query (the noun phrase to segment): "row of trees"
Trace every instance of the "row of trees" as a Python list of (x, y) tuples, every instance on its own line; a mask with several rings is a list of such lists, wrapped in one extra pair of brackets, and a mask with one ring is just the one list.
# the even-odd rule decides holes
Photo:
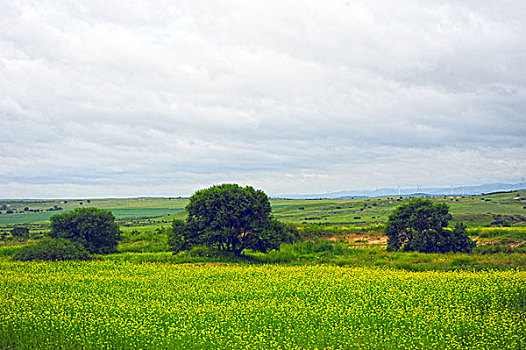
[[(273, 218), (269, 199), (264, 192), (249, 186), (243, 187), (233, 184), (223, 184), (195, 192), (186, 207), (188, 215), (186, 220), (175, 220), (169, 233), (169, 246), (175, 253), (188, 250), (196, 246), (206, 246), (219, 251), (224, 251), (239, 255), (246, 249), (263, 252), (273, 249), (279, 249), (281, 243), (292, 243), (300, 238), (296, 226), (284, 224)], [(468, 237), (465, 225), (459, 224), (452, 230), (446, 229), (451, 218), (446, 204), (435, 204), (428, 200), (417, 199), (398, 207), (389, 217), (385, 232), (388, 237), (388, 251), (396, 250), (427, 252), (470, 252), (476, 244)], [(45, 247), (36, 246), (37, 251), (49, 249), (67, 249), (69, 256), (76, 256), (72, 251), (80, 249), (92, 254), (104, 254), (116, 252), (121, 233), (113, 215), (110, 211), (94, 208), (78, 208), (71, 212), (52, 216), (50, 220), (51, 228), (49, 236), (61, 242), (44, 241), (41, 245)], [(84, 256), (84, 252), (78, 252), (77, 256)]]

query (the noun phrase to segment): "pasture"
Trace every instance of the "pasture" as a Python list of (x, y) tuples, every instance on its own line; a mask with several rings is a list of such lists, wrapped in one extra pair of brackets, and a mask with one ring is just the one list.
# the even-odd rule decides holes
[[(302, 236), (307, 239), (318, 243), (329, 242), (335, 249), (328, 251), (312, 251), (300, 245), (283, 247), (281, 251), (258, 256), (246, 251), (247, 257), (265, 263), (307, 264), (326, 263), (349, 266), (377, 266), (416, 271), (437, 270), (526, 268), (526, 208), (526, 190), (477, 196), (429, 197), (433, 202), (446, 203), (450, 206), (453, 219), (451, 225), (462, 218), (468, 225), (468, 232), (478, 245), (474, 254), (441, 255), (409, 253), (385, 253), (387, 239), (383, 234), (383, 228), (389, 214), (399, 205), (409, 201), (411, 197), (394, 197), (347, 199), (301, 200), (271, 199), (273, 213), (279, 220), (292, 223), (298, 227)], [(9, 238), (9, 232), (14, 226), (21, 225), (28, 227), (33, 238), (29, 242), (39, 238), (49, 230), (49, 217), (54, 214), (72, 210), (79, 207), (91, 206), (112, 210), (123, 233), (117, 249), (123, 253), (169, 253), (167, 232), (174, 218), (181, 219), (187, 215), (184, 209), (189, 200), (184, 198), (128, 198), (130, 199), (20, 200), (0, 201), (0, 234), (7, 238), (1, 245), (19, 245), (23, 243)], [(175, 262), (201, 261), (202, 256), (178, 257)], [(226, 257), (205, 257), (207, 261), (223, 261)], [(159, 255), (152, 255), (152, 261), (167, 260)], [(3, 250), (0, 255), (5, 255), (13, 250)], [(5, 207), (14, 212), (6, 215)], [(142, 260), (148, 260), (145, 254)]]
[[(186, 217), (184, 209), (189, 200), (185, 198), (131, 198), (125, 199), (29, 200), (0, 200), (0, 227), (40, 222), (46, 222), (53, 214), (88, 206), (111, 210), (121, 223), (128, 223), (136, 219), (146, 219), (169, 220)], [(277, 219), (299, 225), (309, 225), (314, 224), (331, 225), (369, 226), (385, 223), (389, 214), (398, 206), (412, 199), (412, 197), (381, 197), (377, 198), (299, 200), (281, 199), (277, 198), (271, 199), (272, 211)], [(471, 227), (498, 225), (517, 226), (526, 226), (526, 190), (475, 196), (449, 196), (429, 197), (434, 203), (448, 203), (453, 218), (451, 225), (461, 220)], [(13, 213), (7, 214), (8, 209)]]

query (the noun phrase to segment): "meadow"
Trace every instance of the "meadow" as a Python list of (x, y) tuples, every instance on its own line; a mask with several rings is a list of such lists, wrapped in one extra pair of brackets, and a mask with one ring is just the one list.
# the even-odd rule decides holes
[(411, 348), (434, 349), (518, 349), (526, 347), (526, 272), (516, 270), (475, 272), (409, 272), (387, 269), (326, 266), (237, 265), (233, 264), (203, 265), (113, 261), (17, 263), (0, 259), (0, 348), (79, 349), (139, 349), (387, 349)]
[[(280, 220), (291, 223), (298, 227), (303, 238), (317, 244), (317, 250), (300, 244), (283, 246), (280, 252), (274, 252), (264, 255), (245, 252), (245, 260), (233, 259), (222, 256), (197, 256), (193, 254), (174, 258), (176, 262), (206, 261), (211, 262), (229, 261), (267, 263), (306, 264), (327, 263), (350, 266), (374, 266), (405, 269), (410, 271), (437, 270), (526, 268), (526, 190), (476, 196), (455, 196), (429, 197), (433, 202), (449, 204), (452, 215), (451, 226), (462, 218), (468, 226), (468, 232), (478, 245), (473, 254), (449, 254), (385, 253), (387, 239), (382, 232), (388, 216), (397, 206), (412, 199), (408, 197), (307, 200), (271, 199), (273, 215)], [(37, 240), (49, 230), (49, 216), (82, 207), (89, 206), (112, 210), (123, 233), (117, 249), (122, 253), (157, 253), (132, 258), (142, 260), (149, 259), (153, 261), (166, 260), (169, 253), (167, 232), (173, 219), (183, 219), (186, 215), (184, 208), (189, 200), (185, 198), (129, 198), (129, 199), (9, 200), (0, 201), (0, 233), (4, 238), (0, 245), (0, 255), (9, 255), (17, 246)], [(29, 227), (32, 238), (27, 241), (9, 238), (9, 230), (18, 225)], [(5, 208), (14, 212), (6, 215)], [(1, 246), (13, 247), (2, 251)]]
[[(393, 209), (411, 199), (406, 197), (310, 200), (271, 199), (274, 216), (297, 226), (304, 240), (263, 254), (246, 250), (242, 256), (220, 254), (200, 247), (174, 255), (168, 251), (167, 233), (174, 218), (184, 219), (187, 198), (154, 198), (33, 201), (0, 201), (0, 232), (4, 238), (0, 245), (0, 348), (15, 349), (160, 349), (459, 349), (520, 349), (526, 346), (526, 190), (480, 196), (432, 197), (433, 202), (448, 203), (454, 222), (467, 222), (469, 235), (479, 243), (472, 254), (427, 254), (415, 252), (387, 252), (384, 225)], [(84, 206), (92, 206), (112, 210), (123, 233), (117, 254), (99, 255), (89, 262), (13, 262), (10, 257), (21, 246), (35, 242), (49, 230), (49, 216)], [(30, 238), (18, 239), (9, 236), (9, 231), (18, 224), (30, 228)]]
[[(183, 219), (186, 215), (184, 209), (188, 202), (188, 198), (131, 198), (125, 199), (27, 200), (0, 200), (0, 227), (39, 222), (45, 223), (51, 215), (81, 207), (91, 206), (111, 210), (121, 223), (128, 223), (136, 219), (154, 218), (161, 220)], [(326, 199), (308, 200), (271, 198), (272, 212), (277, 219), (299, 225), (310, 225), (314, 224), (327, 225), (332, 224), (358, 226), (368, 226), (386, 223), (389, 214), (399, 205), (411, 200), (413, 197), (389, 197), (346, 199)], [(448, 204), (453, 218), (451, 225), (461, 220), (471, 227), (492, 226), (490, 225), (526, 226), (526, 190), (475, 196), (449, 196), (427, 197), (434, 202)], [(7, 214), (8, 209), (13, 213)]]

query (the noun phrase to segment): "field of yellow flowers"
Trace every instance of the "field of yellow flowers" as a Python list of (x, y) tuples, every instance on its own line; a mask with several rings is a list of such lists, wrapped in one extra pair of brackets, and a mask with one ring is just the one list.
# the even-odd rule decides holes
[(381, 269), (320, 266), (177, 265), (158, 263), (137, 263), (114, 261), (18, 263), (0, 260), (0, 348), (77, 349), (121, 349), (363, 349), (421, 348), (426, 349), (517, 349), (526, 347), (526, 272), (516, 270), (479, 272), (409, 272)]

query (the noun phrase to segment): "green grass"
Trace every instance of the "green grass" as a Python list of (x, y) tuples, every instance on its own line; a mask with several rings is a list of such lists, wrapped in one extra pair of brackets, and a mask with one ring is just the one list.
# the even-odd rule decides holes
[[(431, 254), (412, 252), (386, 252), (385, 247), (373, 245), (352, 245), (332, 242), (324, 240), (299, 242), (292, 244), (283, 244), (279, 251), (272, 250), (266, 253), (254, 252), (246, 249), (240, 257), (229, 254), (220, 254), (206, 249), (180, 253), (175, 255), (168, 251), (167, 235), (153, 231), (146, 231), (139, 234), (127, 234), (119, 244), (118, 249), (120, 253), (96, 256), (97, 259), (116, 261), (149, 262), (164, 262), (173, 264), (190, 263), (233, 263), (254, 265), (269, 264), (296, 265), (330, 265), (352, 267), (377, 267), (401, 270), (416, 271), (478, 271), (490, 269), (495, 270), (506, 270), (515, 268), (526, 269), (526, 250), (523, 246), (515, 248), (499, 244), (477, 247), (475, 253), (467, 254), (463, 253)], [(20, 243), (16, 245), (0, 246), (0, 256), (8, 257), (25, 245)], [(26, 244), (33, 244), (34, 240)]]
[(140, 231), (137, 230), (133, 231), (129, 231), (122, 234), (122, 239), (119, 243), (119, 252), (164, 252), (169, 250), (167, 235), (163, 232), (159, 232), (159, 229), (147, 228)]
[[(332, 225), (368, 226), (385, 223), (389, 214), (399, 205), (412, 199), (408, 197), (384, 197), (380, 198), (342, 199), (307, 200), (270, 199), (274, 215), (280, 220), (301, 225), (327, 224)], [(85, 206), (91, 206), (111, 210), (118, 219), (130, 218), (161, 217), (165, 220), (176, 218), (183, 219), (186, 214), (183, 209), (189, 201), (184, 198), (133, 198), (129, 199), (91, 199), (89, 204), (86, 199), (72, 200), (25, 200), (0, 200), (0, 206), (5, 205), (16, 213), (7, 215), (5, 209), (0, 213), (0, 226), (43, 221), (48, 220), (50, 216), (58, 212), (50, 212), (44, 211), (55, 206), (62, 208), (66, 211)], [(479, 196), (429, 197), (433, 202), (449, 204), (453, 218), (452, 225), (459, 221), (464, 221), (469, 227), (486, 226), (495, 221), (497, 214), (506, 222), (513, 226), (526, 226), (526, 190)], [(24, 212), (25, 207), (34, 210), (45, 210), (37, 213)]]
[[(76, 200), (0, 200), (0, 206), (6, 205), (9, 209), (15, 212), (12, 214), (6, 214), (6, 210), (2, 210), (0, 216), (0, 226), (45, 221), (55, 214), (73, 210), (80, 207), (87, 207), (91, 206), (103, 209), (111, 210), (117, 219), (129, 218), (158, 217), (166, 217), (169, 215), (177, 215), (183, 212), (188, 200), (180, 198), (132, 198), (130, 199), (91, 199), (89, 204), (86, 199)], [(55, 206), (63, 209), (59, 211), (47, 211)], [(38, 212), (23, 211), (26, 207), (32, 210), (41, 210)]]
[[(384, 197), (380, 198), (342, 199), (308, 200), (296, 200), (276, 199), (272, 201), (273, 211), (278, 219), (304, 225), (317, 224), (344, 224), (358, 226), (367, 226), (385, 223), (390, 213), (399, 205), (412, 199), (409, 197)], [(444, 203), (450, 206), (450, 212), (453, 217), (452, 225), (462, 220), (469, 226), (483, 226), (490, 225), (494, 220), (496, 215), (501, 215), (507, 218), (514, 217), (521, 220), (511, 222), (515, 225), (526, 226), (526, 190), (478, 196), (453, 196), (429, 197), (434, 203)]]
[(166, 208), (117, 208), (111, 210), (116, 219), (128, 218), (132, 218), (161, 217), (171, 215), (180, 212), (184, 210), (183, 208), (176, 208), (172, 209)]
[(27, 213), (9, 214), (0, 214), (0, 225), (5, 225), (24, 224), (31, 223), (48, 221), (50, 217), (57, 212), (40, 212), (38, 213), (31, 213), (25, 214)]
[[(470, 254), (459, 253), (439, 254), (429, 254), (414, 252), (389, 252), (379, 248), (375, 249), (367, 247), (363, 248), (358, 247), (352, 248), (339, 244), (332, 245), (331, 249), (318, 251), (304, 247), (302, 243), (298, 243), (291, 245), (283, 245), (279, 251), (272, 251), (267, 254), (255, 253), (246, 253), (250, 256), (254, 256), (256, 261), (267, 263), (276, 263), (294, 265), (300, 265), (325, 264), (352, 267), (378, 267), (414, 271), (435, 271), (484, 270), (488, 269), (503, 270), (514, 268), (526, 268), (526, 254), (522, 253)], [(324, 245), (320, 243), (318, 247)]]
[[(110, 209), (117, 220), (122, 219), (149, 218), (164, 218), (168, 220), (180, 213), (184, 212), (184, 208), (115, 208)], [(12, 214), (6, 214), (0, 215), (0, 225), (10, 225), (43, 222), (49, 221), (49, 218), (53, 215), (64, 213), (68, 211), (59, 211), (55, 212), (24, 213)]]

